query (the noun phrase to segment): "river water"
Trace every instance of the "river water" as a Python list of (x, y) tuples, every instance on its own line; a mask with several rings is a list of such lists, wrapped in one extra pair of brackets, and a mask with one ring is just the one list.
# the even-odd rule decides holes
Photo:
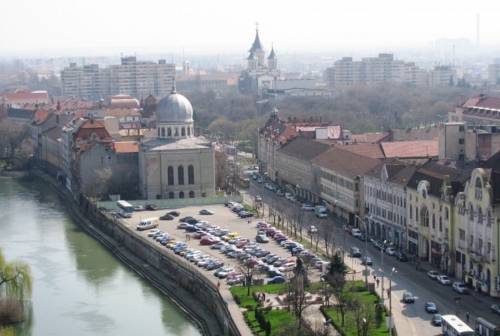
[(37, 181), (23, 182), (8, 178), (0, 178), (0, 246), (7, 260), (20, 259), (30, 264), (34, 280), (32, 299), (32, 317), (21, 326), (19, 334), (47, 336), (86, 335), (169, 335), (196, 336), (201, 335), (196, 328), (178, 308), (153, 287), (122, 264), (118, 260), (96, 241), (78, 228), (65, 211), (57, 196), (49, 187)]

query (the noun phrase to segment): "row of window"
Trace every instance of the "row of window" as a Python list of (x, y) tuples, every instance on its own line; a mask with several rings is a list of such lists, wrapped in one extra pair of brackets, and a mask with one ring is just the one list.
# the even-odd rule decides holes
[(381, 208), (370, 203), (367, 204), (370, 213), (388, 220), (397, 224), (406, 226), (406, 217), (394, 212), (394, 213), (390, 211), (386, 211), (386, 209)]
[(158, 137), (171, 137), (186, 136), (191, 136), (192, 132), (194, 136), (194, 132), (191, 127), (182, 127), (179, 129), (178, 127), (172, 128), (174, 127), (160, 127), (157, 129), (158, 135)]
[(464, 207), (462, 206), (458, 208), (458, 211), (460, 215), (465, 215), (467, 211), (469, 214), (469, 220), (473, 221), (475, 216), (477, 216), (477, 220), (478, 224), (482, 224), (485, 220), (487, 225), (491, 225), (492, 214), (491, 213), (491, 209), (488, 209), (486, 214), (486, 218), (483, 217), (485, 217), (483, 213), (482, 208), (478, 206), (476, 211), (474, 211), (474, 207), (473, 207), (472, 203), (469, 203), (468, 210)]
[(358, 191), (359, 189), (358, 183), (354, 183), (348, 180), (341, 177), (342, 176), (337, 176), (329, 173), (325, 171), (321, 171), (321, 177), (332, 182), (333, 183), (350, 190)]
[(387, 192), (374, 187), (368, 186), (366, 186), (365, 191), (365, 193), (372, 197), (391, 203), (392, 203), (398, 206), (406, 208), (406, 200), (404, 197), (391, 194), (390, 192)]
[[(181, 165), (177, 167), (177, 184), (179, 185), (183, 185), (185, 184), (184, 173), (184, 166)], [(169, 186), (173, 185), (175, 184), (174, 179), (174, 167), (172, 166), (168, 166), (167, 171), (167, 182)], [(187, 171), (188, 169), (188, 184), (190, 185), (195, 184), (194, 172), (194, 168), (193, 165), (189, 165)]]
[[(180, 191), (178, 194), (178, 198), (180, 199), (184, 199), (185, 198), (185, 194), (184, 191)], [(174, 199), (175, 197), (175, 193), (171, 191), (168, 194), (168, 198), (170, 199)], [(190, 198), (195, 198), (195, 192), (193, 191), (189, 191), (188, 196)]]
[[(474, 240), (474, 236), (470, 234), (469, 238), (468, 243), (469, 248), (474, 250), (480, 253), (481, 254), (486, 253), (487, 255), (491, 253), (492, 249), (492, 245), (491, 242), (487, 242), (486, 247), (486, 248), (483, 252), (483, 239), (479, 238), (476, 240)], [(463, 229), (459, 229), (459, 238), (461, 241), (465, 241), (466, 232)]]

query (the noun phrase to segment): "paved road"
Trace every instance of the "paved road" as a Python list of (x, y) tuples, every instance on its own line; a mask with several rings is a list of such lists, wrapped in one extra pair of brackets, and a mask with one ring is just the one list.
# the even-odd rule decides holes
[[(500, 317), (488, 310), (492, 302), (500, 303), (500, 300), (490, 298), (483, 295), (461, 295), (456, 293), (449, 287), (443, 286), (427, 277), (425, 271), (416, 271), (414, 264), (410, 263), (402, 263), (387, 255), (383, 255), (383, 266), (380, 252), (368, 242), (367, 247), (368, 255), (372, 257), (374, 264), (370, 271), (379, 277), (390, 274), (393, 267), (397, 270), (392, 277), (392, 305), (395, 322), (400, 334), (402, 328), (405, 335), (436, 335), (440, 333), (440, 328), (431, 326), (430, 321), (432, 315), (425, 312), (424, 307), (425, 302), (431, 301), (436, 303), (441, 313), (457, 313), (464, 320), (467, 311), (470, 315), (470, 326), (478, 315), (500, 325)], [(342, 223), (329, 219), (335, 232), (337, 245), (348, 249), (352, 246), (358, 246), (363, 252), (366, 244), (345, 233), (342, 227)], [(286, 202), (290, 206), (300, 206), (286, 200), (267, 190), (261, 185), (252, 182), (247, 192), (251, 197), (258, 195), (262, 196), (264, 203), (268, 206), (277, 202)], [(411, 291), (417, 298), (416, 303), (407, 305), (400, 303), (404, 291)], [(358, 260), (347, 259), (345, 263), (359, 271), (365, 267), (360, 265)], [(305, 222), (312, 219), (314, 215), (308, 212), (305, 216)], [(384, 277), (384, 288), (388, 289), (388, 280)], [(456, 304), (454, 298), (460, 297), (460, 302)], [(379, 292), (382, 287), (380, 282)]]

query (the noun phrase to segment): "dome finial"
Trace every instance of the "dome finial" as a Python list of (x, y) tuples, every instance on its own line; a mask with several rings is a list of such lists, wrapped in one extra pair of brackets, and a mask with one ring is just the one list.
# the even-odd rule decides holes
[(175, 94), (176, 92), (176, 81), (175, 77), (173, 78), (172, 87), (171, 94)]

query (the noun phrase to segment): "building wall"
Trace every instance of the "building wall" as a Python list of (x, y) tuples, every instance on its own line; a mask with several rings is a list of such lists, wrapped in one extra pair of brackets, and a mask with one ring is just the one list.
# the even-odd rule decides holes
[(465, 281), (475, 288), (496, 297), (500, 297), (500, 282), (498, 261), (500, 257), (499, 245), (500, 223), (500, 206), (492, 202), (490, 191), (489, 176), (484, 169), (477, 168), (472, 172), (471, 179), (467, 182), (464, 192), (457, 195), (455, 211), (456, 224), (455, 235), (455, 276)]
[(402, 249), (406, 248), (406, 242), (407, 204), (405, 188), (404, 186), (389, 182), (386, 179), (369, 176), (365, 176), (363, 180), (364, 203), (369, 212), (365, 215), (368, 220), (369, 236), (392, 242), (396, 246)]
[[(170, 198), (169, 192), (173, 192), (173, 198), (180, 198), (179, 192), (184, 192), (184, 198), (189, 198), (189, 192), (194, 191), (196, 197), (206, 197), (215, 195), (215, 171), (214, 153), (212, 148), (206, 149), (200, 149), (168, 151), (157, 151), (141, 152), (139, 161), (140, 165), (140, 179), (142, 195), (147, 199), (166, 198)], [(188, 165), (194, 166), (194, 185), (188, 184)], [(182, 165), (184, 168), (184, 185), (178, 184), (178, 167)], [(168, 166), (173, 167), (174, 177), (174, 185), (168, 185)]]
[(277, 151), (276, 155), (277, 161), (277, 179), (281, 182), (287, 183), (296, 188), (296, 192), (303, 198), (313, 202), (318, 202), (318, 195), (313, 192), (318, 189), (315, 185), (315, 179), (312, 165), (310, 162), (304, 161), (281, 152)]
[(80, 191), (87, 195), (94, 196), (104, 193), (107, 190), (104, 182), (111, 177), (114, 158), (114, 152), (106, 146), (102, 144), (96, 144), (87, 150), (81, 153), (75, 163), (76, 167), (75, 172), (79, 183)]
[(408, 250), (411, 254), (415, 254), (423, 260), (430, 262), (438, 269), (449, 274), (453, 272), (454, 249), (453, 234), (453, 223), (452, 219), (453, 205), (446, 197), (439, 197), (429, 194), (430, 190), (430, 182), (423, 180), (420, 181), (416, 190), (412, 188), (407, 188), (407, 204)]
[(445, 160), (443, 159), (456, 160), (464, 160), (465, 156), (465, 123), (445, 123), (439, 125), (439, 140), (438, 138), (439, 146), (439, 158)]

